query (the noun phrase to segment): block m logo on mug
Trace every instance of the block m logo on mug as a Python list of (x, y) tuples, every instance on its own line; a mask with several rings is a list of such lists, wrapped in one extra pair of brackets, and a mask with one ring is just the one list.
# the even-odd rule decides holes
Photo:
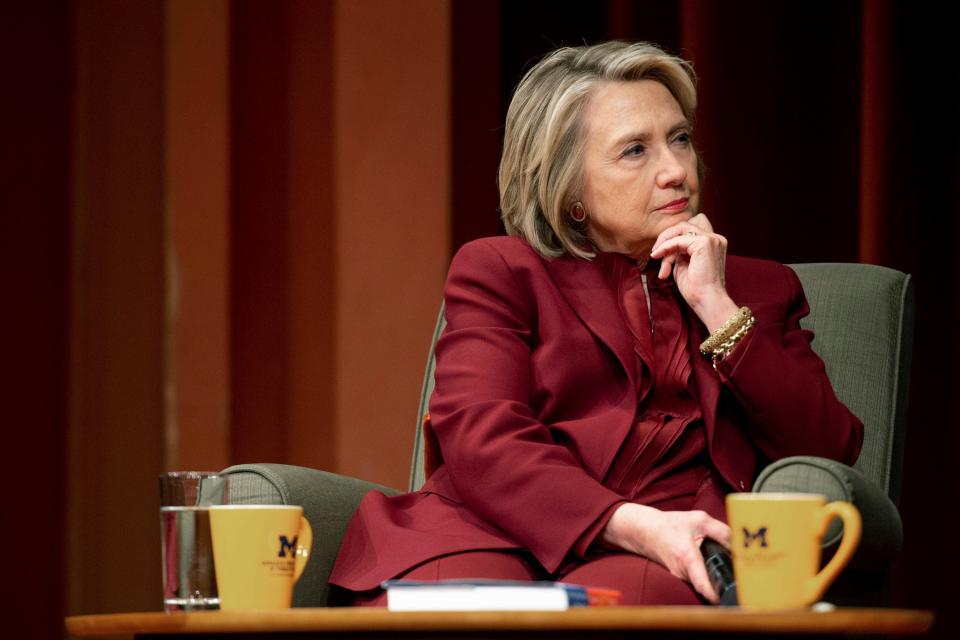
[(292, 554), (290, 555), (296, 557), (296, 548), (298, 537), (294, 536), (291, 542), (286, 535), (279, 535), (279, 541), (280, 547), (277, 556), (281, 558), (287, 557), (287, 553)]
[(756, 530), (756, 533), (751, 533), (748, 528), (743, 527), (743, 547), (748, 547), (756, 541), (759, 540), (761, 547), (767, 547), (766, 535), (768, 527), (764, 526)]

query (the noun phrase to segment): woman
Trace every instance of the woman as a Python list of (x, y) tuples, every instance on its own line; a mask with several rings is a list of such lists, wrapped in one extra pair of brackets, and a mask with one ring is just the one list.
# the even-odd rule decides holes
[(419, 492), (391, 498), (368, 493), (348, 530), (330, 581), (352, 591), (357, 604), (383, 604), (382, 580), (397, 577), (416, 579), (467, 578), (551, 579), (621, 589), (624, 604), (716, 602), (698, 547), (706, 536), (728, 545), (723, 498), (729, 491), (747, 491), (762, 464), (789, 455), (817, 455), (854, 463), (862, 443), (862, 425), (836, 398), (819, 359), (809, 347), (812, 336), (797, 323), (808, 310), (799, 281), (790, 269), (775, 263), (726, 255), (726, 241), (699, 212), (699, 161), (691, 139), (696, 98), (692, 67), (650, 44), (611, 43), (554, 51), (528, 72), (517, 89), (508, 112), (500, 172), (501, 210), (509, 237), (483, 239), (464, 246), (452, 261), (445, 289), (447, 327), (437, 346), (436, 388), (430, 404), (431, 421), (444, 461)]

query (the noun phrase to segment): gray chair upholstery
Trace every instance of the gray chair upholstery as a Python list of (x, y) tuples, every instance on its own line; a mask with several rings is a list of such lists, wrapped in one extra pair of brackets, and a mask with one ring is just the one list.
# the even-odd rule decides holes
[[(803, 285), (812, 310), (801, 323), (816, 334), (813, 346), (826, 363), (827, 372), (840, 398), (865, 424), (865, 445), (854, 469), (822, 458), (794, 457), (777, 461), (762, 471), (755, 484), (754, 491), (793, 491), (823, 493), (830, 499), (848, 500), (858, 506), (864, 518), (863, 540), (851, 567), (870, 580), (887, 568), (902, 542), (902, 525), (895, 504), (899, 497), (913, 324), (912, 284), (908, 275), (882, 267), (852, 264), (792, 264)], [(375, 488), (391, 496), (395, 490), (326, 472), (285, 465), (254, 464), (231, 467), (225, 471), (231, 475), (231, 498), (241, 502), (301, 504), (315, 531), (312, 558), (294, 593), (294, 606), (323, 606), (334, 604), (327, 580), (346, 526), (365, 492)], [(409, 490), (416, 490), (424, 483), (424, 447), (421, 426), (434, 385), (434, 348), (445, 323), (441, 307), (427, 361), (416, 424)], [(839, 528), (829, 531), (823, 542), (828, 556), (840, 535)]]
[(853, 264), (806, 264), (792, 265), (802, 283), (812, 311), (800, 324), (815, 333), (813, 347), (825, 361), (828, 374), (839, 398), (865, 423), (864, 445), (855, 467), (887, 494), (895, 503), (899, 500), (913, 336), (913, 289), (910, 276), (885, 267)]

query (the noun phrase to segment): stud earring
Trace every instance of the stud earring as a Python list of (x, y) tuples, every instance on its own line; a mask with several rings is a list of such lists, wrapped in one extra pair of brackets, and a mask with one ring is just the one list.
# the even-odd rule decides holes
[(581, 202), (577, 200), (572, 206), (570, 212), (570, 216), (573, 221), (578, 224), (583, 224), (587, 218), (587, 214)]

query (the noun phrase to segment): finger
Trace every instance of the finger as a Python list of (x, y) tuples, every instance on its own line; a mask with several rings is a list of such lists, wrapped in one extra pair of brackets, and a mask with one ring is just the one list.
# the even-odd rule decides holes
[(676, 277), (677, 268), (685, 257), (689, 252), (689, 247), (683, 247), (684, 243), (689, 241), (684, 240), (677, 244), (664, 246), (658, 251), (658, 255), (651, 255), (652, 258), (662, 257), (661, 265), (657, 276), (661, 280), (668, 278), (672, 274)]
[(701, 558), (697, 558), (687, 567), (689, 580), (694, 589), (712, 603), (716, 603), (720, 600), (709, 579), (706, 570), (705, 564)]
[(666, 258), (661, 262), (660, 267), (658, 274), (658, 278), (662, 280), (668, 278), (672, 268), (672, 259)]
[(651, 251), (651, 258), (660, 258), (670, 253), (689, 253), (690, 245), (699, 240), (701, 236), (690, 234), (685, 234), (667, 240), (658, 247)]
[(668, 278), (671, 274), (675, 275), (679, 262), (683, 256), (681, 251), (676, 251), (663, 256), (658, 276), (662, 280)]
[(689, 230), (683, 234), (666, 240), (651, 250), (651, 257), (656, 259), (676, 250), (676, 247), (684, 247), (679, 253), (689, 255), (693, 254), (692, 248), (693, 244), (699, 242), (701, 247), (707, 248), (726, 254), (727, 242), (726, 237), (713, 233), (708, 233), (701, 231)]
[(729, 549), (731, 544), (731, 529), (726, 523), (710, 517), (704, 524), (703, 529), (703, 533), (708, 537), (720, 543)]
[(660, 233), (652, 248), (655, 249), (663, 243), (668, 240), (675, 237), (681, 236), (690, 232), (699, 234), (712, 232), (706, 230), (702, 227), (690, 224), (690, 221), (683, 221), (669, 227)]

